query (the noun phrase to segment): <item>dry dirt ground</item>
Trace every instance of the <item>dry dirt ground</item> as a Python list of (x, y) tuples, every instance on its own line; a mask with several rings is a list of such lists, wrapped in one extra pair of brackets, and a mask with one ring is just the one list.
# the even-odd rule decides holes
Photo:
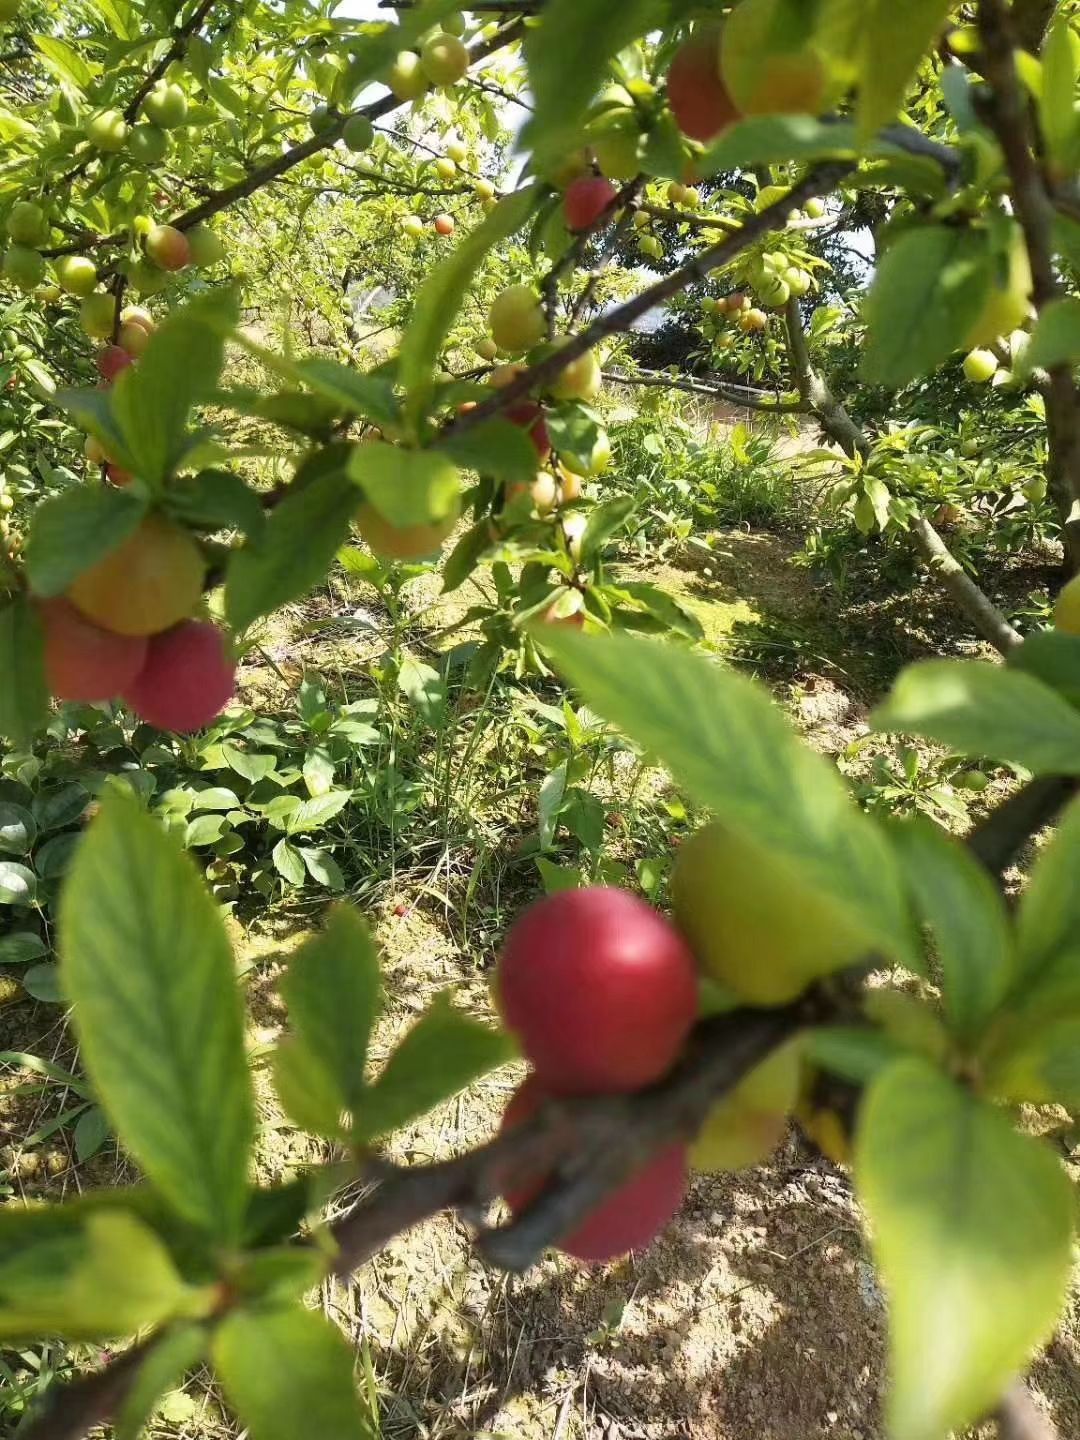
[[(769, 1165), (738, 1175), (697, 1178), (681, 1215), (652, 1250), (593, 1272), (556, 1256), (522, 1279), (495, 1275), (472, 1256), (466, 1229), (444, 1217), (401, 1237), (354, 1278), (315, 1297), (354, 1339), (366, 1388), (390, 1440), (453, 1440), (467, 1436), (544, 1440), (879, 1440), (885, 1320), (847, 1175), (810, 1154), (793, 1135)], [(776, 687), (814, 743), (836, 754), (865, 728), (867, 635), (837, 633), (820, 587), (789, 563), (793, 544), (780, 537), (716, 536), (712, 555), (658, 576), (697, 609), (716, 648), (742, 654), (753, 637), (787, 634)], [(487, 979), (475, 956), (459, 948), (444, 914), (430, 896), (407, 888), (386, 895), (376, 919), (390, 1002), (377, 1043), (385, 1050), (438, 988), (456, 985), (461, 1003), (488, 1014)], [(7, 1078), (0, 1102), (3, 1157), (17, 1194), (53, 1196), (117, 1179), (125, 1168), (112, 1146), (85, 1166), (75, 1164), (64, 1129), (52, 1135), (32, 1166), (17, 1141), (53, 1117), (63, 1101), (22, 1093), (25, 1074)], [(423, 1161), (469, 1147), (491, 1131), (518, 1076), (511, 1068), (472, 1089), (393, 1142), (396, 1158)], [(281, 919), (237, 931), (238, 958), (251, 998), (253, 1050), (272, 1042), (285, 1022), (276, 989), (282, 962), (304, 927)], [(1080, 1314), (1071, 1319), (1034, 1372), (1033, 1386), (1065, 1437), (1080, 1434)], [(150, 1433), (165, 1440), (212, 1440), (239, 1434), (203, 1375), (172, 1394)], [(5, 1010), (3, 1046), (71, 1063), (73, 1056), (57, 1011), (25, 1002)], [(318, 1157), (316, 1144), (290, 1127), (260, 1074), (264, 1128), (258, 1165), (263, 1178), (277, 1178)], [(283, 681), (256, 659), (245, 672), (247, 698), (273, 700)], [(296, 648), (287, 635), (267, 638), (267, 648), (287, 677)], [(307, 663), (342, 662), (341, 650), (317, 639), (304, 642)], [(431, 598), (421, 583), (411, 602), (420, 607)], [(888, 621), (874, 644), (892, 645)], [(764, 671), (777, 659), (765, 647)]]

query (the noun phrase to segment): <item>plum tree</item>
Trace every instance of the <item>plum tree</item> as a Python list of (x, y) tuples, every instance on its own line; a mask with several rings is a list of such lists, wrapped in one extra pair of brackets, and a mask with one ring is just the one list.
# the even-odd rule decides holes
[(121, 697), (143, 720), (159, 729), (190, 734), (211, 724), (235, 693), (236, 664), (231, 654), (227, 635), (217, 627), (204, 621), (186, 620), (152, 637), (148, 644), (145, 663), (135, 678), (121, 690)]
[(97, 268), (92, 260), (84, 256), (63, 256), (55, 262), (54, 268), (60, 288), (67, 293), (80, 298), (84, 298), (93, 292), (97, 284)]
[(119, 696), (138, 674), (146, 660), (147, 642), (145, 637), (120, 635), (93, 624), (74, 606), (61, 597), (37, 602), (45, 639), (44, 653), (46, 680), (50, 691), (57, 699), (85, 703), (102, 702)]
[(120, 111), (110, 108), (98, 112), (90, 117), (85, 129), (86, 138), (93, 147), (105, 153), (116, 153), (124, 148), (128, 133), (128, 126)]
[(690, 1148), (689, 1157), (692, 1168), (705, 1171), (736, 1170), (762, 1163), (772, 1154), (786, 1133), (789, 1115), (798, 1100), (800, 1081), (800, 1063), (798, 1045), (789, 1043), (774, 1052), (751, 1072), (711, 1110), (699, 1135)]
[(87, 617), (105, 629), (124, 635), (154, 635), (188, 617), (199, 601), (207, 569), (202, 552), (190, 533), (164, 517), (154, 514), (147, 517), (135, 532), (82, 573), (71, 584), (66, 596)]
[(1080, 636), (1080, 577), (1073, 577), (1061, 590), (1054, 605), (1053, 618), (1055, 628), (1065, 634)]
[(165, 131), (152, 124), (141, 124), (131, 127), (126, 142), (128, 151), (137, 164), (149, 166), (158, 164), (163, 160), (169, 150), (169, 142)]
[(588, 402), (596, 399), (602, 387), (602, 373), (600, 360), (594, 351), (590, 350), (568, 364), (551, 383), (551, 393), (556, 399), (566, 401), (579, 400)]
[(105, 291), (96, 291), (83, 298), (80, 307), (80, 321), (83, 329), (90, 338), (107, 339), (112, 335), (116, 319), (117, 303), (115, 295)]
[[(688, 1181), (687, 1153), (684, 1145), (674, 1144), (660, 1151), (615, 1191), (574, 1230), (560, 1238), (558, 1248), (573, 1257), (589, 1264), (605, 1263), (648, 1246), (677, 1213), (685, 1197)], [(529, 1076), (512, 1097), (502, 1118), (503, 1131), (524, 1122), (551, 1098), (538, 1076)], [(539, 1177), (528, 1183), (507, 1185), (506, 1200), (513, 1213), (520, 1213), (533, 1201), (545, 1185), (547, 1177)]]
[(143, 112), (152, 124), (164, 130), (168, 130), (178, 128), (186, 123), (188, 112), (188, 102), (184, 91), (178, 83), (162, 79), (155, 84), (143, 102)]
[(435, 554), (452, 532), (457, 521), (458, 512), (456, 508), (442, 519), (428, 523), (400, 526), (392, 525), (371, 503), (363, 502), (354, 514), (354, 523), (359, 533), (375, 554), (397, 560), (414, 560)]
[(540, 295), (531, 285), (515, 284), (503, 290), (494, 299), (489, 314), (489, 323), (493, 339), (501, 350), (510, 353), (523, 351), (540, 342), (547, 334), (547, 325)]
[(453, 85), (462, 79), (468, 69), (469, 61), (468, 49), (460, 38), (443, 30), (431, 36), (423, 42), (420, 53), (419, 64), (425, 78), (433, 85), (443, 88)]
[(342, 135), (343, 142), (350, 151), (357, 153), (368, 150), (374, 142), (375, 134), (374, 127), (369, 118), (362, 114), (354, 114), (346, 121)]
[(963, 371), (966, 378), (973, 383), (982, 384), (989, 382), (997, 372), (999, 368), (999, 363), (995, 354), (987, 349), (974, 349), (966, 356), (963, 365)]
[(208, 224), (203, 223), (195, 226), (185, 232), (190, 251), (190, 263), (200, 269), (209, 268), (223, 261), (226, 253), (224, 244), (220, 237)]
[(26, 291), (32, 291), (42, 283), (45, 277), (46, 269), (44, 258), (38, 251), (22, 244), (12, 244), (3, 255), (3, 272), (6, 278), (19, 289)]
[(398, 100), (405, 102), (418, 100), (427, 92), (429, 83), (420, 61), (420, 57), (416, 52), (407, 50), (398, 54), (386, 77), (386, 83)]
[(806, 34), (806, 7), (798, 0), (742, 0), (725, 22), (721, 46), (721, 75), (735, 106), (744, 116), (797, 113), (819, 114), (824, 107), (829, 85), (829, 73), (825, 59)]
[(9, 211), (6, 220), (6, 229), (9, 237), (18, 244), (35, 247), (44, 243), (47, 232), (44, 212), (37, 203), (29, 201), (18, 201)]
[(652, 908), (625, 890), (594, 887), (554, 894), (528, 907), (511, 928), (499, 960), (496, 981), (498, 1003), (507, 1025), (517, 1033), (524, 1052), (547, 1087), (561, 1094), (630, 1092), (656, 1081), (670, 1069), (682, 1048), (697, 1013), (697, 978), (693, 956), (679, 933)]
[[(721, 134), (739, 119), (739, 114), (720, 72), (720, 27), (710, 26), (699, 31), (678, 50), (669, 69), (667, 79), (668, 98), (677, 123), (684, 134), (697, 141), (708, 142)], [(684, 198), (672, 203), (686, 203)]]
[(610, 181), (601, 176), (583, 175), (572, 181), (564, 194), (564, 214), (567, 228), (573, 232), (582, 232), (590, 230), (604, 213), (616, 200), (619, 192)]
[(869, 945), (864, 934), (833, 901), (817, 892), (790, 866), (759, 845), (715, 822), (700, 830), (681, 846), (671, 877), (671, 898), (675, 918), (703, 969), (750, 1004), (775, 1005), (794, 999), (815, 979), (856, 961)]
[(172, 226), (165, 224), (153, 225), (145, 240), (146, 252), (151, 261), (161, 269), (166, 271), (175, 272), (186, 268), (192, 261), (191, 245), (186, 234)]

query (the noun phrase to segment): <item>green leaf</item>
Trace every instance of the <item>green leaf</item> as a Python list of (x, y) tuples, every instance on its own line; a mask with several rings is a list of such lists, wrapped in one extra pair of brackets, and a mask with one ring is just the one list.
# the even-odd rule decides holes
[(18, 1211), (0, 1218), (0, 1340), (23, 1339), (52, 1333), (74, 1341), (125, 1336), (142, 1327), (206, 1311), (213, 1302), (210, 1293), (190, 1288), (182, 1279), (160, 1238), (131, 1211), (123, 1209), (89, 1211), (67, 1207), (50, 1212), (49, 1223), (36, 1234), (19, 1225)]
[(320, 848), (302, 847), (300, 853), (308, 872), (317, 883), (334, 892), (341, 892), (345, 887), (344, 877), (336, 861), (329, 851)]
[(276, 1093), (288, 1117), (300, 1129), (328, 1139), (344, 1141), (347, 1137), (341, 1098), (333, 1077), (323, 1059), (296, 1038), (287, 1037), (276, 1046), (272, 1059), (273, 1082)]
[(921, 60), (944, 26), (953, 5), (953, 0), (909, 0), (901, 7), (892, 0), (867, 0), (862, 7), (860, 29), (858, 119), (860, 136), (867, 140), (883, 125), (894, 119)]
[(802, 1043), (806, 1063), (826, 1069), (855, 1085), (865, 1086), (887, 1066), (908, 1053), (881, 1028), (834, 1025), (809, 1030)]
[(306, 359), (296, 365), (296, 373), (318, 394), (332, 401), (346, 411), (365, 416), (380, 425), (392, 427), (399, 422), (399, 409), (392, 382), (385, 375), (371, 375), (323, 358)]
[(32, 813), (21, 806), (5, 802), (0, 802), (0, 854), (26, 855), (31, 850), (37, 835), (37, 826)]
[(1010, 653), (1007, 664), (1013, 669), (1021, 670), (1050, 686), (1073, 706), (1080, 709), (1080, 636), (1072, 635), (1056, 630), (1042, 630), (1027, 636), (1024, 642)]
[(69, 84), (79, 91), (86, 91), (93, 85), (94, 75), (77, 49), (52, 36), (34, 35), (32, 40), (47, 69), (61, 81)]
[(863, 1102), (856, 1146), (855, 1171), (858, 1193), (869, 1215), (873, 1249), (890, 1301), (892, 1391), (889, 1399), (890, 1432), (897, 1440), (937, 1440), (981, 1419), (1055, 1328), (1071, 1274), (1072, 1190), (1063, 1169), (1043, 1143), (1016, 1132), (1006, 1114), (966, 1092), (923, 1060), (905, 1059), (888, 1068), (870, 1087)]
[(26, 964), (47, 954), (48, 947), (38, 934), (32, 931), (16, 931), (0, 937), (0, 965)]
[(325, 1066), (338, 1095), (337, 1112), (355, 1109), (364, 1087), (364, 1074), (370, 1034), (382, 1004), (381, 978), (378, 957), (367, 925), (349, 906), (339, 905), (332, 909), (323, 932), (307, 940), (291, 960), (281, 988), (287, 1005), (294, 1040)]
[(18, 863), (0, 860), (0, 906), (27, 907), (34, 903), (37, 893), (37, 881), (33, 871)]
[(48, 697), (44, 669), (44, 636), (37, 612), (26, 597), (21, 595), (0, 606), (0, 676), (5, 677), (0, 687), (0, 736), (5, 736), (21, 748), (28, 745), (33, 736), (45, 723), (48, 713)]
[(355, 489), (344, 470), (345, 448), (334, 447), (321, 453), (301, 471), (283, 500), (272, 511), (261, 536), (233, 553), (227, 572), (225, 601), (227, 622), (235, 629), (244, 630), (260, 617), (301, 596), (325, 579), (338, 548), (344, 543), (357, 502)]
[(487, 254), (494, 246), (510, 237), (526, 223), (539, 195), (538, 187), (529, 187), (503, 198), (482, 223), (463, 240), (449, 257), (431, 271), (418, 293), (399, 353), (398, 381), (406, 391), (406, 421), (414, 428), (429, 405), (433, 391), (433, 379), (440, 352), (473, 278)]
[(107, 1118), (99, 1106), (93, 1104), (79, 1117), (74, 1130), (74, 1139), (76, 1155), (80, 1162), (87, 1160), (99, 1150), (108, 1138), (109, 1130)]
[(629, 44), (662, 22), (665, 8), (658, 0), (622, 0), (616, 5), (607, 0), (550, 0), (544, 11), (543, 23), (528, 31), (524, 47), (536, 115), (524, 132), (523, 143), (533, 149), (540, 163), (566, 154), (581, 144), (581, 133), (587, 108), (608, 76), (608, 62)]
[(63, 983), (70, 1000), (88, 1074), (114, 1128), (148, 1176), (180, 1214), (229, 1243), (238, 1235), (246, 1202), (248, 1161), (254, 1123), (251, 1083), (244, 1050), (243, 1012), (231, 948), (220, 916), (189, 858), (157, 822), (123, 796), (108, 796), (81, 845), (62, 898), (60, 924)]
[(967, 1042), (977, 1037), (1002, 1000), (1018, 970), (1010, 922), (1003, 899), (987, 872), (975, 861), (965, 847), (925, 818), (895, 826), (892, 838), (910, 886), (915, 908), (921, 920), (931, 929), (943, 975), (942, 995), (944, 1007), (954, 1033)]
[(1028, 344), (1022, 354), (1017, 367), (1021, 374), (1028, 375), (1036, 368), (1051, 369), (1057, 366), (1073, 364), (1080, 360), (1080, 300), (1072, 296), (1053, 300), (1041, 310)]
[(801, 160), (854, 158), (857, 153), (855, 127), (848, 122), (828, 122), (804, 115), (750, 117), (742, 120), (725, 132), (707, 148), (695, 167), (703, 177), (742, 168)]
[(1080, 715), (1053, 690), (1026, 674), (991, 663), (931, 659), (908, 666), (899, 676), (891, 693), (870, 717), (873, 729), (926, 736), (967, 755), (992, 758), (1025, 768), (1036, 774), (1080, 774)]
[(169, 487), (165, 497), (165, 508), (171, 514), (187, 525), (211, 531), (235, 529), (256, 540), (260, 537), (265, 523), (265, 515), (259, 495), (238, 476), (227, 471), (210, 469), (184, 479)]
[(300, 1436), (317, 1436), (319, 1440), (375, 1440), (355, 1387), (353, 1350), (339, 1331), (321, 1315), (297, 1306), (234, 1311), (223, 1320), (214, 1337), (212, 1359), (228, 1398), (254, 1440), (296, 1440)]
[(60, 983), (60, 967), (52, 962), (33, 965), (22, 976), (23, 989), (34, 999), (44, 1004), (63, 1004), (64, 996)]
[(133, 462), (122, 433), (112, 413), (110, 402), (110, 392), (105, 390), (58, 389), (52, 397), (53, 403), (69, 413), (77, 425), (98, 440), (122, 468), (133, 469)]
[(323, 827), (339, 814), (352, 799), (352, 791), (336, 790), (301, 802), (289, 813), (286, 823), (286, 830), (289, 835), (312, 832)]
[(32, 588), (39, 595), (48, 597), (62, 594), (76, 577), (97, 563), (132, 534), (147, 515), (146, 504), (135, 495), (109, 487), (84, 485), (41, 503), (34, 512), (26, 548), (26, 566)]
[(1080, 75), (1080, 43), (1065, 12), (1059, 12), (1050, 28), (1042, 53), (1042, 92), (1039, 98), (1040, 127), (1050, 167), (1062, 177), (1073, 174), (1080, 159), (1080, 125), (1075, 106), (1077, 86)]
[(202, 1327), (186, 1324), (174, 1328), (157, 1338), (139, 1366), (135, 1379), (128, 1389), (114, 1421), (114, 1440), (139, 1440), (166, 1392), (174, 1388), (182, 1379), (185, 1373), (200, 1362), (207, 1344), (207, 1333)]
[(112, 389), (112, 409), (132, 459), (136, 474), (152, 488), (160, 488), (184, 452), (191, 408), (213, 397), (223, 364), (225, 340), (239, 316), (237, 293), (229, 289), (214, 289), (172, 311), (155, 332), (139, 364), (127, 367)]
[(606, 542), (620, 531), (637, 508), (637, 499), (632, 496), (623, 496), (599, 503), (589, 512), (588, 520), (581, 544), (582, 559), (587, 560), (598, 552)]
[[(614, 605), (630, 605), (631, 609), (652, 617), (661, 626), (691, 640), (701, 640), (704, 636), (702, 623), (695, 614), (662, 588), (649, 582), (620, 580), (616, 584), (604, 587), (604, 595)], [(618, 618), (629, 627), (630, 622), (624, 613)]]
[(302, 859), (296, 848), (283, 838), (273, 847), (272, 860), (276, 871), (292, 886), (302, 886), (305, 880), (306, 872)]
[(404, 1126), (492, 1070), (515, 1058), (515, 1049), (508, 1037), (454, 1009), (448, 992), (442, 992), (394, 1050), (374, 1085), (367, 1089), (354, 1113), (353, 1141), (362, 1145)]
[(865, 308), (868, 331), (862, 367), (864, 377), (871, 383), (898, 388), (934, 370), (960, 345), (978, 318), (992, 278), (992, 258), (986, 234), (966, 228), (951, 226), (921, 226), (901, 233), (883, 254)]
[(464, 533), (442, 566), (443, 594), (450, 593), (459, 587), (475, 570), (482, 555), (492, 544), (490, 523), (486, 519), (480, 521)]
[(355, 446), (349, 465), (349, 474), (354, 483), (362, 489), (364, 496), (392, 526), (410, 526), (440, 520), (453, 512), (460, 495), (460, 481), (458, 469), (446, 455), (436, 450), (412, 450), (382, 442)]
[(450, 434), (438, 447), (450, 457), (456, 466), (507, 482), (520, 481), (531, 482), (535, 477), (538, 465), (537, 450), (523, 428), (499, 416), (495, 416), (460, 434)]
[(629, 636), (593, 637), (562, 630), (543, 635), (545, 645), (588, 705), (663, 762), (692, 801), (717, 813), (727, 828), (764, 846), (831, 902), (853, 927), (866, 931), (867, 942), (916, 969), (920, 967), (898, 867), (885, 838), (872, 820), (854, 807), (834, 766), (800, 741), (762, 687), (728, 669), (673, 646)]
[(31, 809), (40, 831), (45, 832), (61, 829), (79, 820), (90, 802), (89, 792), (80, 784), (74, 782), (44, 788), (33, 799)]
[(399, 690), (408, 698), (424, 721), (435, 728), (441, 726), (445, 718), (447, 699), (446, 683), (441, 674), (430, 666), (406, 654), (400, 665), (397, 680)]

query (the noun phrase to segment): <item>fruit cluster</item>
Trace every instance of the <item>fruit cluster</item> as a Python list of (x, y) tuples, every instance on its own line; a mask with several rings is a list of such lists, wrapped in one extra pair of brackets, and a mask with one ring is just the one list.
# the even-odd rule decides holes
[[(699, 970), (723, 987), (732, 1002), (768, 1007), (792, 1001), (815, 979), (857, 959), (867, 949), (866, 939), (824, 900), (760, 848), (716, 823), (697, 832), (681, 849), (672, 877), (674, 924), (628, 892), (600, 887), (560, 893), (533, 904), (512, 927), (500, 957), (494, 990), (505, 1024), (514, 1032), (533, 1071), (508, 1106), (503, 1127), (522, 1122), (548, 1099), (635, 1093), (664, 1079), (681, 1056), (699, 1010)], [(737, 1169), (764, 1161), (781, 1140), (799, 1096), (801, 1077), (799, 1046), (793, 1041), (768, 1057), (715, 1105), (694, 1144), (673, 1143), (656, 1155), (559, 1244), (567, 1253), (585, 1261), (605, 1261), (648, 1244), (677, 1211), (685, 1193), (689, 1169)], [(529, 1204), (549, 1177), (528, 1176), (506, 1196), (515, 1214)]]
[(120, 698), (144, 720), (159, 729), (186, 733), (210, 724), (234, 694), (236, 669), (225, 633), (211, 623), (190, 618), (200, 602), (207, 568), (200, 548), (190, 533), (160, 515), (149, 515), (127, 539), (75, 578), (64, 596), (38, 600), (37, 609), (44, 635), (45, 675), (51, 693), (60, 700), (94, 703)]

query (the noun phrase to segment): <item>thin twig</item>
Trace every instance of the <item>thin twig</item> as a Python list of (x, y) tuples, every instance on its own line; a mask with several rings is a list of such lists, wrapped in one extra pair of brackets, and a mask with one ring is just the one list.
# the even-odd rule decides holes
[(968, 848), (987, 870), (997, 878), (1015, 863), (1031, 838), (1048, 825), (1053, 823), (1064, 807), (1080, 787), (1080, 780), (1075, 777), (1051, 777), (1037, 778), (1008, 798), (980, 823), (967, 839)]
[(775, 414), (808, 414), (810, 408), (802, 401), (784, 401), (763, 391), (722, 381), (708, 382), (672, 376), (661, 372), (643, 371), (632, 374), (604, 371), (602, 376), (606, 382), (633, 387), (670, 389), (720, 400), (752, 410)]

